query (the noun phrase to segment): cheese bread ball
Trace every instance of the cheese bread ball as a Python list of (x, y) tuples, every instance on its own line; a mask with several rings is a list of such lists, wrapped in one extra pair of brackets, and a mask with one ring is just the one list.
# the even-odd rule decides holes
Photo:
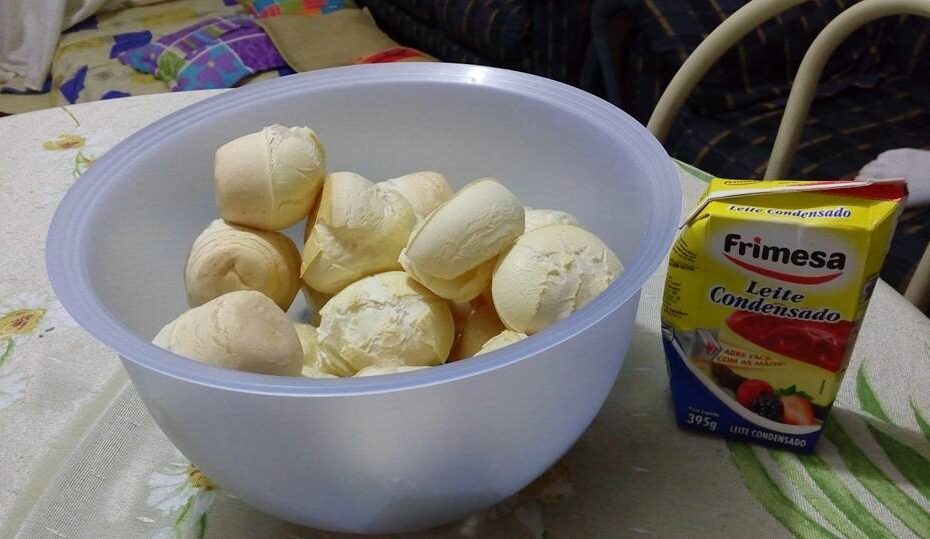
[(401, 266), (416, 280), (441, 297), (458, 302), (468, 301), (478, 296), (489, 283), (497, 256), (512, 245), (525, 228), (523, 206), (513, 194), (494, 179), (486, 178), (472, 182), (427, 217), (413, 232), (399, 258)]
[(499, 334), (486, 341), (482, 347), (473, 355), (477, 356), (514, 344), (528, 337), (526, 334), (509, 330), (504, 330)]
[(295, 376), (301, 373), (304, 355), (298, 335), (292, 323), (278, 306), (264, 294), (254, 291), (234, 291), (226, 294), (185, 312), (162, 329), (152, 342), (178, 354), (208, 364), (248, 372)]
[(313, 325), (299, 323), (295, 323), (294, 327), (297, 333), (303, 353), (303, 364), (301, 372), (301, 376), (312, 378), (336, 378), (336, 376), (322, 372), (319, 367), (319, 359), (317, 329)]
[(360, 370), (354, 377), (365, 377), (410, 372), (423, 369), (428, 367), (422, 366), (392, 366), (386, 367), (370, 366)]
[(349, 172), (335, 172), (326, 178), (315, 221), (303, 250), (301, 277), (312, 289), (325, 294), (335, 294), (348, 285), (365, 276), (400, 268), (397, 259), (417, 221), (413, 209), (405, 198), (394, 190), (381, 187), (359, 175)]
[(242, 290), (257, 290), (270, 298), (285, 312), (290, 306), (300, 287), (299, 271), (300, 267), (300, 254), (291, 240), (282, 234), (275, 232), (258, 231), (226, 223), (217, 218), (194, 241), (187, 260), (184, 279), (189, 306), (195, 307), (231, 291)]
[(558, 210), (548, 209), (536, 209), (525, 207), (525, 233), (547, 226), (558, 224), (566, 224), (579, 226), (579, 221), (569, 213)]
[(501, 257), (494, 272), (492, 283), (493, 303), (504, 325), (511, 330), (528, 334), (534, 334), (577, 311), (599, 294), (622, 272), (622, 265), (611, 249), (592, 233), (580, 227), (569, 225), (553, 225), (534, 230), (521, 236), (507, 254)]
[(461, 332), (450, 356), (450, 361), (475, 356), (487, 341), (501, 333), (505, 328), (492, 305), (486, 304), (474, 310), (467, 316), (462, 324)]
[(350, 376), (367, 367), (428, 366), (446, 362), (453, 341), (454, 325), (448, 304), (411, 279), (403, 272), (395, 271), (378, 274), (353, 283), (329, 300), (321, 311), (321, 322), (317, 332), (318, 337), (321, 371), (340, 376)]
[(217, 150), (214, 163), (214, 180), (216, 203), (222, 218), (228, 222), (263, 230), (279, 230), (295, 224), (308, 215), (322, 187), (325, 174), (325, 151), (315, 132), (307, 127), (289, 127), (274, 124), (257, 132), (234, 139)]
[(421, 171), (390, 179), (383, 182), (385, 186), (395, 190), (403, 196), (411, 204), (418, 221), (422, 221), (432, 212), (452, 197), (454, 192), (443, 175), (433, 171)]

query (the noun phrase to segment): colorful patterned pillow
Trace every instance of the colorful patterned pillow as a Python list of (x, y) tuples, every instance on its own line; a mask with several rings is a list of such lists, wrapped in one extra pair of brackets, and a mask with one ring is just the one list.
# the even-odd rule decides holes
[(120, 53), (120, 61), (140, 71), (151, 74), (168, 84), (169, 88), (173, 91), (220, 88), (229, 88), (250, 75), (284, 66), (285, 62), (264, 30), (249, 17), (241, 16), (212, 17), (163, 37), (148, 45)]
[(266, 18), (286, 14), (291, 15), (306, 15), (325, 14), (348, 7), (355, 7), (351, 0), (239, 0), (250, 14), (258, 18)]

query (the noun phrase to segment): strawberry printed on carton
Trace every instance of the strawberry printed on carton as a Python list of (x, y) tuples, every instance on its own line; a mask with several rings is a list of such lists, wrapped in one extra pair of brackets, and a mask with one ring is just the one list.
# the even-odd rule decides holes
[(775, 393), (778, 397), (784, 409), (782, 422), (787, 424), (800, 426), (817, 425), (821, 423), (816, 416), (811, 397), (802, 391), (798, 391), (794, 386), (780, 390)]

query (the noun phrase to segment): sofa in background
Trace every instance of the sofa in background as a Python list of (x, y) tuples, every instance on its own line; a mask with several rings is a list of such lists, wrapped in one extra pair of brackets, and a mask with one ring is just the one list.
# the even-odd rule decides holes
[(590, 0), (359, 0), (358, 4), (369, 9), (382, 29), (400, 43), (426, 52), (443, 61), (498, 66), (527, 72), (573, 84), (577, 83), (590, 35)]

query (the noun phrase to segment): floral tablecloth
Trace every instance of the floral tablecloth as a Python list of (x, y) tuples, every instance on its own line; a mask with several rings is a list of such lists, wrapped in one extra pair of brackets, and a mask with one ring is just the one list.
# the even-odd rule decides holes
[[(587, 432), (556, 466), (514, 497), (489, 510), (421, 535), (433, 537), (705, 536), (776, 537), (930, 537), (930, 322), (887, 285), (878, 286), (831, 420), (815, 455), (801, 456), (679, 431), (674, 423), (657, 328), (664, 269), (660, 268), (644, 289), (632, 346), (623, 370), (605, 406)], [(207, 97), (214, 92), (191, 92), (121, 99), (0, 118), (0, 414), (0, 537), (315, 537), (328, 534), (282, 522), (251, 509), (204, 476), (170, 445), (140, 402), (114, 354), (77, 327), (55, 298), (45, 276), (43, 245), (48, 222), (65, 190), (106, 150), (136, 130), (167, 113)], [(685, 205), (691, 205), (703, 189), (704, 174), (683, 164), (679, 167)]]

